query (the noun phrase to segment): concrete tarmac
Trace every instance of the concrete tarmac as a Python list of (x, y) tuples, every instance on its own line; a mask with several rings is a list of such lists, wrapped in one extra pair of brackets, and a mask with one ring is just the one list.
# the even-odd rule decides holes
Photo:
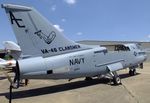
[[(18, 89), (13, 89), (13, 98), (12, 103), (150, 103), (150, 63), (146, 62), (144, 65), (144, 69), (137, 69), (137, 75), (133, 76), (129, 76), (128, 74), (128, 70), (127, 69), (119, 71), (122, 81), (122, 85), (116, 86), (110, 85), (110, 82), (106, 79), (95, 79), (91, 81), (84, 81), (84, 78), (76, 79), (69, 82), (66, 80), (32, 80), (28, 81), (30, 82), (28, 86), (23, 86)], [(9, 93), (9, 83), (5, 77), (1, 72), (0, 75), (0, 103), (8, 103)]]

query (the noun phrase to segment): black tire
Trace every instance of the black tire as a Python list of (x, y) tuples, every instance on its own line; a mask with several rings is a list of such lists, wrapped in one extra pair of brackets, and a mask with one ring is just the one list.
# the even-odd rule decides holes
[(112, 82), (113, 80), (114, 85), (121, 85), (121, 80), (117, 73), (115, 72), (113, 72), (114, 76)]
[(136, 69), (133, 70), (133, 75), (134, 75), (138, 74), (136, 73)]
[(121, 80), (119, 76), (115, 77), (114, 76), (113, 81), (114, 85), (120, 85), (121, 84)]
[(136, 75), (136, 69), (130, 69), (129, 71), (129, 75), (132, 76)]
[(133, 76), (132, 70), (129, 70), (129, 75), (132, 76)]
[(92, 77), (87, 77), (86, 76), (85, 81), (89, 81), (93, 80)]

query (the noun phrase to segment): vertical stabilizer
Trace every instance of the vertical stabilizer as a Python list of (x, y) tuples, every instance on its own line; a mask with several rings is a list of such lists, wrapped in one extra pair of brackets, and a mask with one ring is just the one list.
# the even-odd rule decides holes
[(8, 16), (13, 29), (20, 47), (21, 47), (22, 53), (25, 55), (38, 56), (42, 56), (44, 57), (58, 55), (81, 50), (90, 49), (91, 47), (83, 45), (76, 43), (75, 42), (68, 39), (60, 32), (39, 13), (33, 8), (24, 6), (8, 4), (2, 4), (2, 8), (5, 8), (6, 12)]

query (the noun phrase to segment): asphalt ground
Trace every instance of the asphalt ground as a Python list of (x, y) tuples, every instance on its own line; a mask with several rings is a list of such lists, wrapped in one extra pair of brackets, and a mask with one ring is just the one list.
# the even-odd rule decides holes
[[(129, 76), (128, 71), (128, 69), (123, 70), (119, 71), (120, 76), (122, 80), (122, 85), (117, 86), (111, 85), (108, 79), (95, 79), (91, 81), (84, 81), (84, 78), (81, 78), (73, 80), (69, 82), (68, 80), (30, 80), (28, 86), (22, 86), (18, 89), (13, 89), (13, 98), (12, 103), (150, 103), (150, 62), (146, 62), (145, 64), (144, 62), (144, 69), (137, 69), (137, 75), (133, 76)], [(0, 103), (8, 103), (9, 93), (9, 83), (7, 79), (5, 77), (1, 71), (0, 73)]]

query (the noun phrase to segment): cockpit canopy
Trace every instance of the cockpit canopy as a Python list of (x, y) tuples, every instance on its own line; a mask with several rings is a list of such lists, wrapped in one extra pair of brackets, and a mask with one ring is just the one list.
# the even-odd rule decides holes
[(126, 51), (137, 50), (138, 49), (139, 50), (140, 49), (140, 45), (136, 44), (118, 44), (120, 45), (115, 45), (115, 51)]

